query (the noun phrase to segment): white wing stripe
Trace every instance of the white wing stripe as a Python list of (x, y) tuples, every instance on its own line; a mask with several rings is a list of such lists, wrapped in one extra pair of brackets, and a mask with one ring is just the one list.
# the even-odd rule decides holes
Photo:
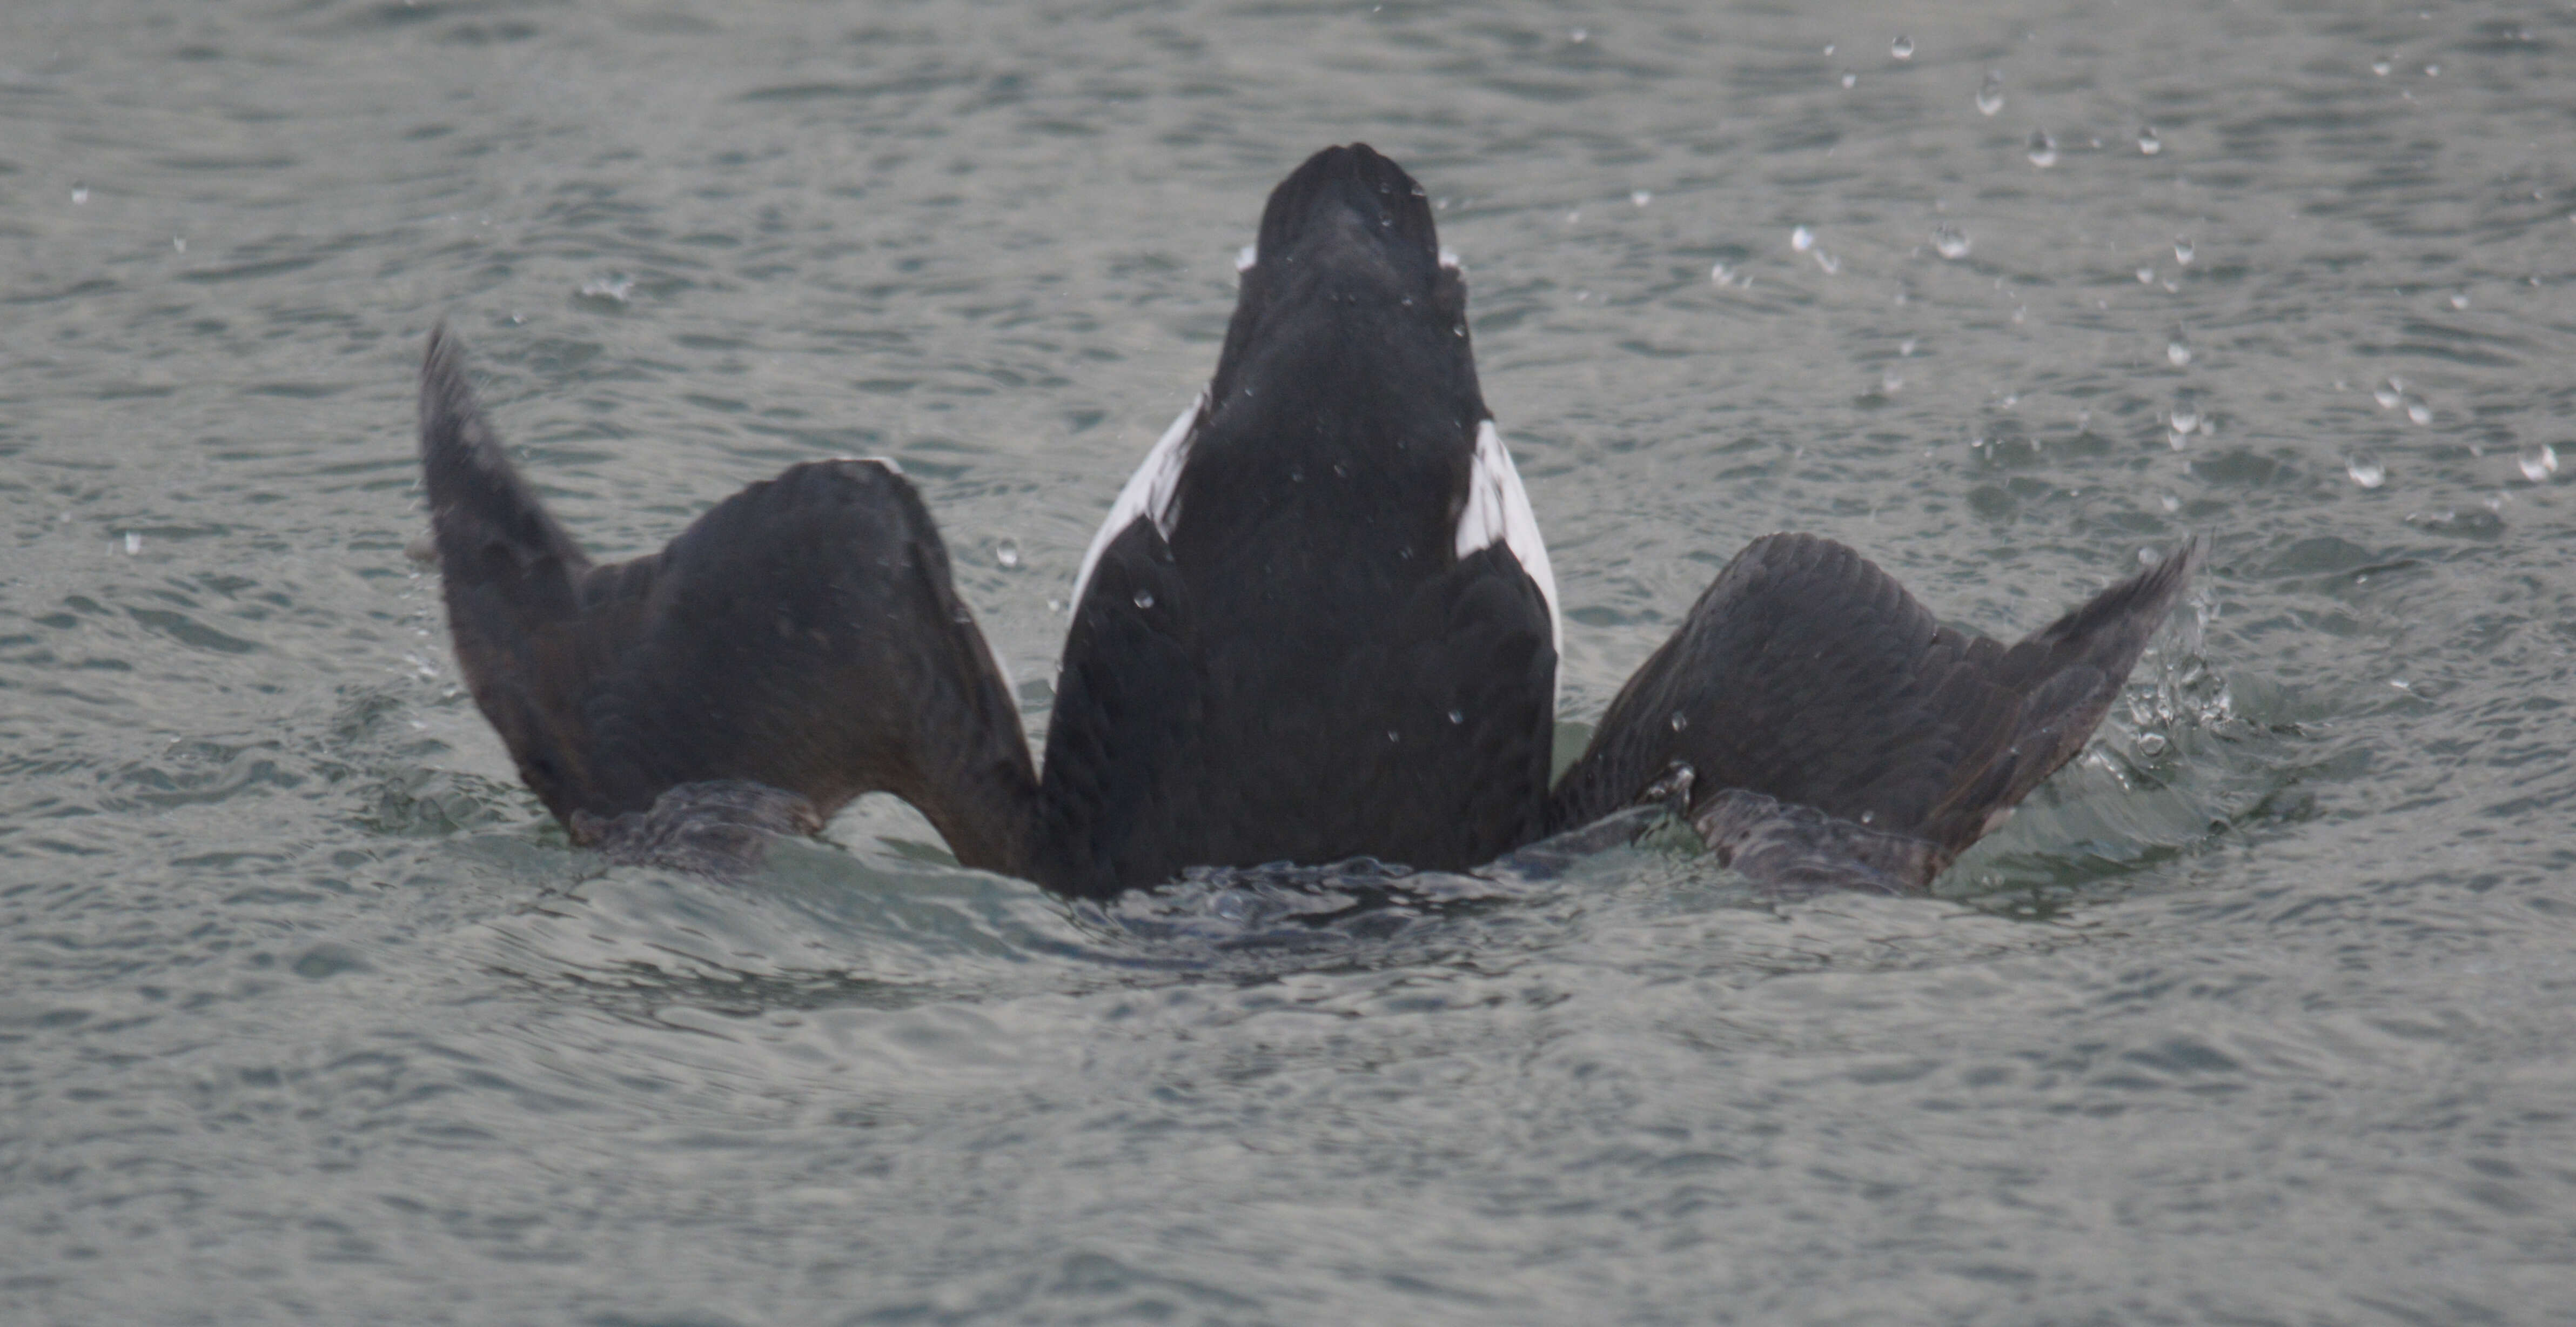
[(1109, 543), (1141, 515), (1151, 517), (1157, 528), (1168, 540), (1176, 526), (1178, 515), (1178, 483), (1189, 457), (1195, 424), (1208, 399), (1204, 388), (1195, 401), (1176, 418), (1125, 484), (1085, 552), (1070, 603), (1078, 609), (1093, 570)]
[(1456, 527), (1455, 552), (1461, 559), (1501, 541), (1540, 589), (1550, 614), (1553, 644), (1562, 655), (1562, 631), (1557, 592), (1544, 542), (1524, 488), (1494, 424), (1489, 419), (1479, 425), (1467, 503)]

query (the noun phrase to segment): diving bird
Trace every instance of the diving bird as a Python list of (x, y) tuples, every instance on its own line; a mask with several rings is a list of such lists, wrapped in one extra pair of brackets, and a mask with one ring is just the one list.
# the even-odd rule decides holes
[(657, 554), (593, 565), (517, 473), (468, 389), (455, 336), (433, 332), (421, 376), (419, 440), (449, 623), (462, 674), (530, 787), (579, 842), (631, 860), (720, 862), (771, 833), (812, 833), (857, 795), (887, 790), (924, 812), (959, 861), (1090, 899), (1170, 881), (1188, 867), (1375, 860), (1456, 871), (1655, 797), (1677, 807), (1719, 856), (1767, 888), (1919, 890), (2085, 743), (2204, 555), (2197, 540), (2013, 646), (1941, 626), (1887, 574), (1842, 544), (1803, 534), (1766, 535), (1738, 554), (1614, 700), (1583, 755), (1549, 786), (1560, 632), (1557, 588), (1530, 502), (1478, 386), (1460, 270), (1440, 246), (1422, 188), (1387, 157), (1355, 144), (1316, 153), (1270, 195), (1213, 378), (1127, 481), (1083, 558), (1041, 765), (1033, 763), (1004, 674), (952, 583), (948, 556), (922, 499), (891, 462), (841, 459), (798, 464), (715, 505)]

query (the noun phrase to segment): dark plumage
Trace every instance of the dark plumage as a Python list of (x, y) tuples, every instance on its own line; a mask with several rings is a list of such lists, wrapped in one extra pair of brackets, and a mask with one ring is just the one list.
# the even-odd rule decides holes
[(1767, 536), (1740, 554), (1612, 704), (1589, 751), (1548, 791), (1556, 655), (1554, 587), (1528, 504), (1478, 390), (1458, 271), (1442, 258), (1421, 190), (1393, 163), (1358, 145), (1320, 152), (1273, 192), (1209, 393), (1145, 461), (1086, 562), (1039, 777), (1010, 695), (951, 579), (937, 531), (914, 489), (885, 463), (800, 464), (717, 505), (657, 555), (594, 568), (519, 479), (472, 401), (450, 336), (434, 333), (423, 370), (420, 423), (424, 468), (457, 655), (475, 696), (539, 796), (580, 840), (617, 855), (705, 867), (774, 832), (811, 832), (861, 792), (889, 790), (921, 808), (963, 862), (1094, 898), (1167, 880), (1188, 866), (1377, 859), (1456, 870), (1623, 809), (1686, 768), (1692, 821), (1715, 850), (1771, 885), (1920, 888), (2082, 745), (2198, 565), (2196, 543), (2011, 648), (1940, 626), (1891, 579), (1846, 547), (1804, 535)]

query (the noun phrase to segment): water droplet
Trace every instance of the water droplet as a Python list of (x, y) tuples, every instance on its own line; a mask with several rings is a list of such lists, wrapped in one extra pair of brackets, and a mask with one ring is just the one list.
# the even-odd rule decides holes
[(2164, 510), (2170, 513), (2178, 512), (2181, 505), (2179, 496), (2168, 494), (2160, 497), (2159, 501)]
[(173, 247), (175, 252), (182, 253), (186, 252), (186, 240), (182, 237), (174, 236), (172, 241)]
[(2198, 428), (2201, 418), (2196, 402), (2187, 397), (2177, 399), (2170, 416), (2170, 429), (2177, 436), (2190, 434)]
[(2137, 139), (2138, 148), (2142, 154), (2151, 156), (2160, 153), (2162, 144), (2159, 134), (2153, 125), (2141, 127)]
[(2424, 67), (2424, 73), (2429, 77), (2434, 77), (2439, 75), (2440, 71), (2440, 67), (2438, 63), (2428, 64)]
[(1965, 257), (1970, 252), (1971, 242), (1965, 231), (1951, 223), (1944, 222), (1936, 226), (1931, 235), (1931, 239), (1937, 253), (1945, 260), (1955, 260)]
[(1917, 347), (1917, 340), (1913, 338), (1908, 338), (1900, 343), (1899, 350), (1900, 357), (1912, 357)]
[(2055, 139), (2045, 131), (2035, 129), (2028, 140), (2027, 157), (2035, 167), (2046, 168), (2053, 166), (2058, 161), (2058, 148)]
[(2544, 444), (2522, 449), (2518, 459), (2520, 471), (2527, 480), (2534, 483), (2545, 483), (2558, 469), (2558, 458), (2552, 446)]
[(2390, 74), (2393, 68), (2393, 59), (2384, 57), (2371, 62), (2371, 68), (2374, 74), (2381, 77), (2385, 77)]
[(1462, 322), (1453, 325), (1453, 336), (1463, 338), (1468, 334), (1466, 325)]
[(2470, 297), (2466, 292), (2452, 294), (2449, 298), (2450, 305), (2456, 310), (2466, 310), (2470, 304)]
[(2189, 346), (2182, 340), (2178, 338), (2168, 342), (2166, 352), (2169, 362), (2176, 367), (2188, 366), (2192, 361), (2193, 353)]
[(2193, 243), (2188, 238), (2177, 238), (2174, 244), (2174, 251), (2178, 264), (2188, 266), (2194, 259), (2196, 251)]
[(77, 205), (86, 203), (90, 196), (89, 187), (83, 182), (76, 181), (71, 192), (72, 202)]
[(1999, 113), (2004, 103), (2003, 79), (1999, 72), (1988, 72), (1975, 95), (1975, 106), (1981, 114), (1991, 117)]
[(2429, 424), (2433, 417), (2433, 411), (2428, 404), (2420, 400), (2408, 403), (2407, 414), (2412, 423), (2420, 426)]
[(1710, 273), (1713, 284), (1722, 287), (1731, 285), (1734, 279), (1734, 274), (1726, 264), (1720, 262), (1712, 266)]
[(1449, 722), (1454, 725), (1462, 725), (1465, 717), (1462, 709), (1454, 708), (1448, 711), (1447, 717)]
[(2402, 383), (2392, 376), (2381, 386), (2374, 389), (2373, 396), (2379, 407), (2384, 410), (2396, 408), (2402, 401)]
[(2372, 453), (2357, 451), (2347, 457), (2347, 472), (2353, 483), (2365, 489), (2376, 489), (2386, 481), (2386, 471), (2384, 466)]
[(1864, 826), (1874, 824), (1876, 814), (1874, 810), (1863, 810), (1859, 816), (1859, 822)]
[(1682, 711), (1674, 711), (1669, 720), (1669, 726), (1673, 732), (1682, 732), (1688, 727), (1689, 721), (1687, 714)]
[(1841, 75), (1841, 86), (1847, 90), (1856, 87), (1857, 77), (1855, 73), (1847, 72)]
[(1890, 53), (1892, 58), (1901, 61), (1910, 60), (1915, 52), (1915, 46), (1910, 36), (1899, 35), (1891, 44)]
[(1881, 393), (1891, 395), (1900, 390), (1904, 383), (1903, 377), (1893, 369), (1889, 369), (1883, 372), (1881, 382)]
[(1351, 473), (1347, 462), (1337, 461), (1332, 464), (1332, 471), (1336, 478), (1347, 479)]
[(1155, 601), (1155, 597), (1150, 589), (1140, 589), (1135, 591), (1132, 598), (1135, 607), (1141, 610), (1153, 608)]
[(1014, 539), (1005, 537), (998, 541), (995, 552), (997, 561), (1004, 569), (1015, 568), (1020, 564), (1021, 556), (1019, 547)]
[(1810, 250), (1815, 244), (1815, 235), (1809, 227), (1802, 225), (1793, 228), (1790, 239), (1794, 251), (1803, 252)]
[(1570, 30), (1568, 35), (1571, 42), (1577, 44), (1582, 44), (1588, 40), (1588, 29), (1577, 27)]
[(1400, 742), (1400, 730), (1391, 730), (1386, 731), (1386, 738), (1391, 744)]
[(2150, 285), (2154, 283), (2155, 275), (2153, 266), (2141, 266), (2136, 273), (2137, 280), (2143, 285)]
[(1644, 208), (1651, 203), (1653, 196), (1650, 191), (1642, 189), (1632, 190), (1630, 200), (1635, 207)]
[(138, 532), (125, 532), (122, 539), (124, 551), (129, 555), (139, 554), (143, 544), (143, 536)]

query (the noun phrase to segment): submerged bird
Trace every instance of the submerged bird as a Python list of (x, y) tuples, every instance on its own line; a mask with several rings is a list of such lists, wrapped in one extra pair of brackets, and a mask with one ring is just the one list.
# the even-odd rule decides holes
[(1004, 675), (952, 583), (946, 552), (921, 498), (891, 463), (849, 459), (799, 464), (716, 505), (656, 555), (593, 566), (516, 472), (472, 399), (452, 335), (433, 333), (422, 373), (419, 436), (451, 630), (462, 672), (528, 785), (580, 842), (632, 860), (716, 861), (772, 832), (814, 832), (857, 795), (888, 790), (924, 812), (960, 862), (1095, 899), (1172, 880), (1187, 867), (1376, 860), (1457, 871), (1652, 798), (1678, 806), (1719, 856), (1766, 887), (1919, 890), (2084, 744), (2201, 559), (2197, 541), (2011, 647), (1940, 625), (1887, 575), (1844, 545), (1795, 533), (1760, 538), (1732, 561), (1611, 704), (1586, 752), (1549, 787), (1559, 633), (1556, 587), (1531, 506), (1478, 387), (1457, 263), (1440, 248), (1422, 189), (1393, 161), (1359, 144), (1318, 152), (1270, 195), (1213, 379), (1128, 481), (1083, 559), (1041, 767), (1033, 764)]

